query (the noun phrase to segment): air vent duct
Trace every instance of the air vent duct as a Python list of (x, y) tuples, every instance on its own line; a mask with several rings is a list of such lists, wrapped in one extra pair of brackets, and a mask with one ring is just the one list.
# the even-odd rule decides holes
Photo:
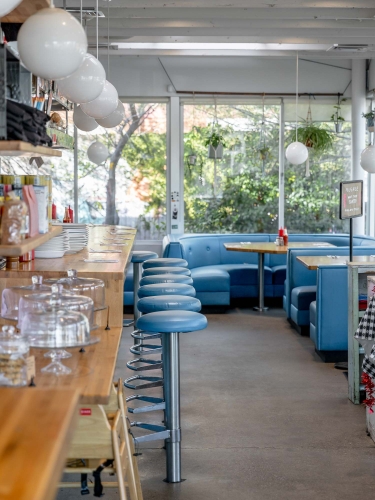
[(362, 51), (366, 50), (369, 46), (368, 44), (335, 44), (328, 50), (331, 51), (340, 51), (353, 52)]
[[(93, 7), (84, 7), (82, 10), (82, 15), (83, 19), (87, 19), (88, 20), (96, 18), (96, 9)], [(65, 10), (75, 16), (80, 17), (81, 9), (78, 7), (69, 7)], [(98, 17), (104, 18), (105, 16), (103, 12), (102, 11), (98, 11)]]

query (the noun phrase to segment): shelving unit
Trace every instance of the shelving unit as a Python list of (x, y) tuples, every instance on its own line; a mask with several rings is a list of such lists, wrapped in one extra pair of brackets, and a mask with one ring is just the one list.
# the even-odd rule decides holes
[(43, 146), (34, 146), (29, 143), (21, 141), (0, 141), (0, 156), (16, 156), (20, 157), (35, 156), (40, 156), (61, 157), (63, 152), (49, 147)]
[(39, 234), (31, 238), (26, 239), (19, 245), (0, 245), (0, 256), (7, 257), (18, 257), (23, 255), (41, 245), (62, 232), (62, 226), (51, 226), (49, 232), (45, 234)]
[(353, 262), (348, 264), (348, 301), (348, 309), (348, 398), (355, 404), (360, 404), (361, 400), (361, 390), (363, 389), (361, 385), (362, 363), (364, 351), (354, 336), (361, 318), (364, 316), (365, 311), (359, 311), (359, 295), (360, 291), (365, 292), (365, 282), (367, 294), (367, 276), (371, 275), (375, 276), (375, 264)]
[(29, 17), (39, 10), (50, 6), (50, 0), (23, 0), (19, 6), (14, 9), (11, 13), (1, 19), (1, 23), (24, 23), (28, 17)]

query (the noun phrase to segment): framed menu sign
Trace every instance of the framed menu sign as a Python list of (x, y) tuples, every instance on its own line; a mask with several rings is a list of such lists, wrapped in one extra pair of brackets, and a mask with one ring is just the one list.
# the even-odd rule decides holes
[(346, 181), (340, 183), (340, 219), (350, 219), (363, 216), (363, 180), (355, 180), (353, 181)]

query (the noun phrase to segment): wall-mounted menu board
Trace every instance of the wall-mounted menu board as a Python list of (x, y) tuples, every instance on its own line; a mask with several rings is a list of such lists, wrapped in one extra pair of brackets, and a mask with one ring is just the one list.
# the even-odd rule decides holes
[(340, 182), (340, 219), (349, 219), (357, 217), (361, 217), (363, 214), (363, 181), (359, 180)]

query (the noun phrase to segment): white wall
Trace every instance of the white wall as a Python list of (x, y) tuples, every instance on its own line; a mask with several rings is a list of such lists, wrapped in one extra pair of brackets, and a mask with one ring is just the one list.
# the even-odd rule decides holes
[[(171, 56), (158, 58), (150, 56), (111, 56), (110, 63), (110, 80), (116, 87), (121, 97), (132, 96), (132, 97), (171, 96), (166, 87), (171, 84), (166, 71), (177, 90), (216, 92), (238, 92), (295, 93), (295, 58), (247, 57), (193, 57), (187, 56), (181, 57)], [(300, 61), (299, 82), (301, 93), (331, 93), (344, 92), (351, 79), (351, 60), (336, 59), (320, 61), (323, 65), (305, 61), (303, 57)], [(350, 85), (345, 95), (350, 96)], [(103, 56), (102, 62), (106, 68), (106, 60)]]

